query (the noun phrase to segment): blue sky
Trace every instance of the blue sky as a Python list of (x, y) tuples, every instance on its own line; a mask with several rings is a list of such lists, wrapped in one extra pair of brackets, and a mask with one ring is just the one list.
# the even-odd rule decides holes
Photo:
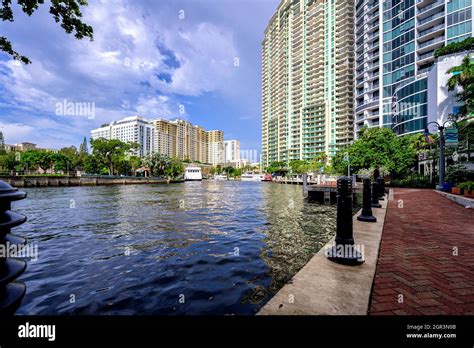
[[(79, 146), (83, 136), (89, 136), (90, 130), (110, 121), (137, 114), (150, 119), (160, 117), (172, 119), (180, 117), (209, 129), (222, 129), (226, 139), (240, 139), (243, 149), (259, 149), (261, 124), (261, 43), (265, 27), (280, 0), (91, 0), (83, 10), (84, 21), (94, 27), (94, 41), (78, 40), (68, 34), (50, 17), (47, 4), (43, 5), (29, 18), (15, 5), (15, 23), (0, 22), (0, 33), (11, 40), (16, 50), (30, 58), (33, 63), (25, 66), (0, 53), (0, 127), (8, 144), (29, 141), (44, 147), (58, 148), (71, 145)], [(56, 105), (64, 100), (71, 102), (95, 102), (95, 117), (55, 115)], [(184, 114), (180, 112), (180, 106), (184, 106)]]

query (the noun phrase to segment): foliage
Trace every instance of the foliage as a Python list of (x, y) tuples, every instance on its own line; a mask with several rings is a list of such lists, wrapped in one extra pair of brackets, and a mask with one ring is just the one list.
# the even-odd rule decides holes
[(471, 193), (473, 190), (474, 192), (474, 181), (466, 181), (468, 182), (464, 182), (458, 185), (459, 188), (463, 189), (468, 192)]
[(169, 177), (173, 179), (179, 178), (180, 177), (184, 174), (185, 170), (185, 168), (182, 162), (177, 158), (171, 158), (169, 161), (168, 166), (165, 170), (165, 174)]
[(325, 153), (318, 153), (308, 164), (308, 171), (320, 171), (320, 168), (323, 168), (323, 171), (326, 172), (329, 170), (328, 166), (326, 165), (327, 161), (327, 157)]
[(143, 162), (150, 170), (152, 176), (156, 176), (158, 177), (163, 176), (165, 175), (165, 171), (168, 167), (170, 163), (170, 159), (168, 156), (158, 153), (153, 153), (146, 156)]
[(448, 166), (445, 178), (447, 182), (449, 182), (453, 184), (458, 184), (458, 183), (466, 181), (469, 176), (469, 171), (462, 165), (459, 164), (457, 165)]
[(309, 165), (307, 161), (299, 160), (293, 160), (289, 162), (289, 165), (291, 169), (291, 172), (295, 174), (301, 174), (305, 173), (309, 171)]
[(286, 163), (283, 161), (275, 161), (277, 162), (272, 162), (268, 168), (266, 170), (267, 172), (272, 174), (275, 173), (286, 173), (288, 170), (287, 166), (286, 168)]
[(452, 54), (454, 53), (467, 51), (474, 50), (474, 38), (471, 37), (459, 42), (455, 42), (451, 43), (446, 46), (437, 49), (434, 53), (434, 57), (437, 58), (446, 55)]
[(84, 137), (83, 141), (80, 146), (79, 151), (80, 154), (88, 154), (88, 150), (87, 141), (86, 137)]
[[(76, 39), (82, 39), (86, 37), (93, 39), (93, 28), (81, 21), (82, 14), (79, 6), (87, 6), (87, 0), (52, 0), (49, 11), (56, 23), (61, 23), (61, 27), (69, 34), (73, 32)], [(2, 36), (0, 39), (0, 51), (3, 51), (12, 56), (15, 60), (19, 60), (26, 64), (32, 63), (29, 59), (14, 50), (11, 43), (7, 38)], [(44, 0), (16, 0), (23, 12), (30, 16), (38, 9), (39, 5), (44, 4)], [(0, 18), (4, 21), (14, 22), (14, 13), (11, 0), (3, 0), (0, 4)]]
[(1, 155), (0, 156), (0, 168), (3, 170), (14, 170), (16, 165), (19, 163), (16, 160), (16, 156), (14, 152), (9, 152)]
[(429, 177), (416, 174), (412, 174), (402, 179), (397, 179), (391, 180), (391, 181), (388, 186), (393, 187), (416, 188), (435, 188), (435, 186), (434, 181), (431, 181)]
[(452, 75), (447, 82), (448, 91), (453, 91), (459, 86), (462, 90), (456, 94), (458, 101), (462, 103), (459, 114), (454, 116), (459, 119), (462, 119), (470, 115), (474, 110), (474, 63), (471, 58), (469, 54), (464, 57), (461, 65), (452, 67), (445, 73)]
[(104, 171), (101, 169), (104, 168), (107, 172), (107, 168), (104, 167), (100, 162), (97, 157), (93, 156), (87, 156), (84, 161), (83, 168), (86, 173), (93, 174), (98, 174)]
[(387, 128), (374, 127), (369, 129), (363, 129), (360, 134), (360, 138), (344, 150), (340, 150), (334, 157), (332, 161), (332, 165), (336, 172), (342, 174), (347, 172), (348, 162), (344, 159), (347, 152), (350, 160), (351, 168), (353, 172), (358, 172), (363, 169), (377, 168), (384, 168), (394, 177), (402, 177), (409, 174), (416, 162), (419, 149), (427, 145), (421, 134), (400, 137), (396, 136), (394, 132)]
[(109, 175), (114, 175), (117, 169), (123, 170), (123, 162), (130, 151), (139, 147), (139, 144), (128, 144), (116, 139), (111, 139), (111, 140), (100, 138), (95, 140), (91, 138), (91, 147), (93, 148), (92, 155), (97, 158), (100, 163), (108, 169)]

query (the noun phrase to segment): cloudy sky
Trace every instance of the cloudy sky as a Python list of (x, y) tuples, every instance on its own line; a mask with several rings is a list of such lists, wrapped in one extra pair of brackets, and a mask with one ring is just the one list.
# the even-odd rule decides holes
[[(137, 114), (150, 119), (160, 117), (172, 119), (180, 117), (209, 129), (222, 129), (226, 139), (241, 139), (243, 149), (259, 149), (261, 123), (261, 56), (260, 45), (265, 27), (280, 0), (89, 0), (89, 6), (83, 8), (84, 21), (94, 27), (94, 41), (78, 40), (68, 34), (51, 18), (47, 5), (43, 5), (29, 18), (15, 5), (15, 22), (0, 22), (0, 34), (10, 39), (15, 49), (30, 59), (33, 64), (27, 65), (14, 61), (7, 55), (0, 53), (0, 128), (3, 132), (6, 143), (33, 142), (40, 146), (58, 148), (71, 145), (78, 146), (84, 136), (89, 136), (90, 130), (110, 121)], [(58, 115), (57, 106), (64, 101), (79, 103), (95, 103), (95, 117)]]

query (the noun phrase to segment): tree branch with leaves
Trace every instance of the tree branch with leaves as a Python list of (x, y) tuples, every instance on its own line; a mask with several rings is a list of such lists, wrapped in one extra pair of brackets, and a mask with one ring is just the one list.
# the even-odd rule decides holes
[[(88, 6), (87, 0), (51, 0), (51, 4), (49, 12), (57, 23), (60, 23), (61, 27), (69, 34), (73, 33), (76, 39), (82, 39), (87, 37), (93, 40), (93, 28), (82, 21), (82, 17), (81, 6)], [(10, 55), (13, 59), (18, 60), (26, 64), (32, 63), (29, 58), (21, 54), (14, 49), (11, 42), (5, 36), (0, 36), (0, 50)], [(44, 4), (44, 0), (17, 0), (17, 3), (23, 12), (30, 16), (37, 10), (39, 6)], [(0, 0), (0, 17), (2, 21), (14, 22), (14, 17), (12, 6), (12, 0)]]

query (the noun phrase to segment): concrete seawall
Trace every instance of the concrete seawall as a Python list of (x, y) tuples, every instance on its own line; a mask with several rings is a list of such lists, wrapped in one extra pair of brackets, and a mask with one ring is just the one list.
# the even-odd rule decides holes
[(261, 315), (368, 315), (371, 291), (374, 278), (385, 217), (388, 197), (385, 195), (385, 200), (380, 202), (383, 208), (373, 208), (373, 214), (378, 219), (376, 223), (359, 222), (356, 218), (359, 213), (353, 217), (355, 243), (362, 246), (364, 250), (365, 262), (358, 266), (347, 266), (331, 262), (325, 256), (326, 248), (333, 245), (334, 237), (256, 314)]
[(42, 176), (0, 176), (0, 180), (4, 181), (13, 186), (21, 188), (32, 187), (46, 187), (79, 186), (90, 186), (113, 185), (126, 185), (149, 184), (168, 184), (170, 180), (164, 179), (153, 178), (113, 177), (109, 178), (105, 177), (65, 177), (57, 176), (59, 177), (50, 176), (52, 177)]

